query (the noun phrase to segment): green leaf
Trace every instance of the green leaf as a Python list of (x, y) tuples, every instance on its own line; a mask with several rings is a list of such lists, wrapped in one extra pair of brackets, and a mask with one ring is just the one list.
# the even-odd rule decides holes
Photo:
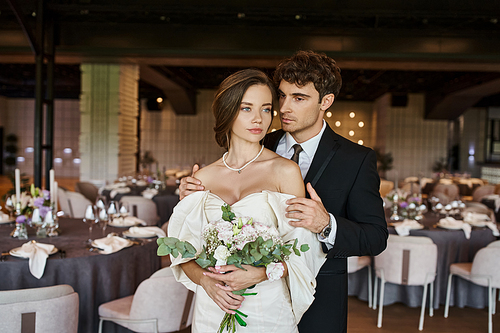
[(266, 240), (263, 244), (263, 246), (264, 246), (270, 249), (273, 245), (273, 240), (271, 239)]
[(308, 244), (302, 244), (300, 248), (301, 251), (304, 252), (308, 251), (309, 249), (309, 248)]
[(178, 251), (182, 254), (185, 252), (186, 252), (185, 246), (185, 242), (179, 241), (176, 243), (176, 247)]
[(269, 252), (266, 248), (262, 248), (261, 247), (260, 252), (263, 256), (267, 256), (269, 253)]
[(227, 204), (224, 205), (220, 207), (223, 213), (222, 215), (222, 219), (226, 221), (230, 222), (235, 219), (235, 215), (232, 211), (231, 213), (231, 207)]
[(260, 260), (262, 257), (262, 256), (256, 249), (252, 249), (250, 252), (252, 256), (256, 259), (256, 261)]
[(295, 248), (293, 248), (294, 253), (298, 256), (300, 256), (301, 255), (299, 250)]
[(164, 244), (163, 236), (162, 238), (158, 238), (157, 240), (157, 244), (160, 245)]
[(298, 239), (296, 238), (293, 245), (293, 248), (296, 248), (298, 243)]
[(245, 314), (240, 311), (235, 309), (234, 311), (239, 314), (239, 315), (244, 317), (246, 318), (249, 316)]
[(282, 251), (285, 256), (287, 256), (291, 254), (291, 252), (288, 248), (284, 247), (283, 246)]
[(244, 327), (248, 326), (247, 325), (247, 323), (240, 317), (238, 313), (237, 313), (233, 315), (235, 316), (235, 317), (238, 322), (238, 324)]
[(176, 244), (179, 240), (177, 238), (171, 237), (164, 237), (163, 240), (165, 244), (171, 248), (174, 248)]
[(233, 294), (238, 295), (242, 295), (246, 292), (247, 288), (245, 288), (240, 290), (234, 291), (232, 291)]
[(173, 257), (177, 257), (179, 254), (179, 250), (178, 252), (177, 247), (176, 249), (175, 247), (171, 249), (172, 253), (171, 253)]
[(158, 248), (157, 253), (158, 256), (164, 256), (170, 254), (171, 252), (170, 248), (164, 244), (160, 244)]
[(194, 256), (196, 254), (196, 250), (194, 246), (188, 242), (185, 242), (186, 251), (190, 254), (192, 254)]
[(199, 258), (195, 260), (198, 265), (202, 268), (205, 268), (210, 266), (211, 262), (210, 260), (201, 258)]

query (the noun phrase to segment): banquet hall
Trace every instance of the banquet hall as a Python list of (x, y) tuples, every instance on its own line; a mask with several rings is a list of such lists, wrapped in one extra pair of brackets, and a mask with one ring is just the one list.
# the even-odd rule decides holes
[[(500, 244), (500, 67), (500, 4), (494, 0), (452, 2), (440, 0), (411, 3), (391, 0), (373, 1), (199, 1), (20, 0), (0, 1), (0, 247), (0, 332), (179, 332), (190, 333), (195, 295), (173, 279), (169, 256), (157, 256), (158, 244), (167, 234), (168, 221), (178, 201), (180, 179), (191, 175), (193, 165), (208, 166), (226, 152), (214, 141), (214, 119), (211, 108), (216, 90), (226, 77), (244, 68), (258, 68), (271, 77), (278, 63), (300, 50), (311, 50), (331, 56), (341, 69), (342, 89), (323, 118), (330, 128), (348, 140), (376, 151), (381, 196), (390, 235), (388, 249), (379, 255), (348, 258), (348, 332), (394, 332), (424, 330), (428, 332), (499, 332), (500, 316), (495, 313), (500, 301)], [(269, 133), (281, 129), (279, 110), (274, 110)]]

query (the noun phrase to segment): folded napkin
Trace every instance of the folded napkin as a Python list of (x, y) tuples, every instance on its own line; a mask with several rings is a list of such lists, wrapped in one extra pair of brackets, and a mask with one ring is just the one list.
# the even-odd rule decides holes
[(406, 219), (402, 222), (398, 222), (394, 223), (393, 224), (398, 235), (403, 236), (407, 236), (410, 234), (410, 230), (417, 229), (422, 229), (423, 227), (422, 225), (415, 220)]
[(102, 250), (101, 253), (104, 254), (110, 254), (119, 251), (124, 248), (129, 246), (132, 244), (129, 240), (110, 234), (108, 236), (103, 238), (97, 239), (93, 241), (93, 245), (98, 248)]
[(137, 186), (147, 186), (148, 183), (146, 181), (142, 180), (138, 180), (136, 183)]
[(132, 190), (128, 187), (120, 187), (122, 188), (117, 188), (110, 191), (110, 197), (113, 198), (118, 194), (120, 193), (121, 194), (128, 193)]
[(139, 224), (143, 225), (147, 225), (147, 223), (145, 221), (133, 216), (127, 216), (125, 217), (120, 217), (114, 218), (111, 224), (111, 225), (120, 226), (133, 226)]
[(486, 222), (486, 224), (485, 225), (492, 230), (492, 234), (497, 237), (500, 236), (500, 232), (499, 232), (497, 224), (493, 222)]
[(0, 211), (0, 222), (4, 221), (8, 221), (11, 220), (11, 219), (8, 214), (6, 214)]
[(137, 236), (150, 237), (157, 235), (155, 236), (162, 237), (166, 237), (166, 235), (164, 231), (158, 227), (132, 227), (128, 230), (131, 235)]
[(35, 278), (40, 279), (43, 275), (46, 264), (46, 261), (50, 253), (54, 250), (55, 246), (51, 244), (44, 244), (30, 241), (22, 245), (21, 249), (16, 253), (17, 255), (29, 258), (29, 268), (31, 273)]
[(156, 195), (158, 194), (158, 190), (156, 189), (147, 189), (142, 192), (142, 196), (147, 199), (151, 199)]
[(447, 217), (439, 220), (439, 225), (444, 228), (457, 229), (462, 229), (464, 232), (466, 239), (470, 239), (470, 236), (472, 228), (471, 225), (462, 221), (454, 219), (453, 217)]
[(469, 211), (464, 214), (464, 222), (468, 223), (474, 226), (474, 225), (481, 226), (485, 225), (486, 222), (491, 221), (491, 219), (487, 214), (474, 212)]

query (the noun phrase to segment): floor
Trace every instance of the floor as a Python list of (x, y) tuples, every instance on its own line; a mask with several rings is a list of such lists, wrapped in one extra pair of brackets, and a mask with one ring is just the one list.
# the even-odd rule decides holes
[[(382, 328), (376, 328), (378, 310), (369, 309), (366, 302), (361, 301), (354, 297), (349, 297), (349, 306), (348, 329), (348, 333), (409, 333), (418, 332), (418, 324), (420, 313), (420, 308), (411, 308), (399, 303), (384, 307), (383, 324)], [(428, 314), (428, 308), (424, 322), (424, 333), (487, 333), (488, 329), (488, 323), (487, 321), (488, 313), (487, 309), (456, 308), (452, 307), (449, 312), (449, 318), (444, 318), (444, 305), (435, 311), (432, 319)], [(500, 332), (500, 313), (493, 316), (493, 332)], [(190, 327), (177, 333), (191, 333)], [(500, 302), (497, 302), (497, 309), (499, 309)]]

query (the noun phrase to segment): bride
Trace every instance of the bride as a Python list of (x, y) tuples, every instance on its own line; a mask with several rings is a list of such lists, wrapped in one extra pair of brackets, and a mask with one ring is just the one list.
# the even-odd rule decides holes
[[(172, 258), (172, 269), (177, 280), (196, 293), (192, 332), (217, 332), (224, 313), (234, 314), (236, 308), (248, 315), (246, 327), (238, 327), (238, 332), (297, 332), (297, 325), (302, 315), (314, 300), (315, 277), (324, 261), (324, 255), (315, 234), (305, 229), (291, 227), (285, 215), (286, 201), (294, 196), (304, 198), (304, 186), (299, 167), (293, 161), (286, 159), (263, 147), (261, 143), (272, 121), (273, 111), (277, 106), (277, 97), (273, 84), (263, 72), (251, 68), (236, 73), (225, 79), (216, 93), (212, 108), (216, 123), (214, 129), (217, 143), (228, 151), (218, 160), (195, 173), (197, 178), (201, 180), (207, 190), (194, 193), (183, 199), (175, 208), (169, 223), (168, 235), (190, 243), (200, 252), (203, 245), (200, 234), (207, 223), (221, 218), (221, 206), (228, 203), (236, 216), (248, 216), (264, 224), (276, 227), (284, 241), (298, 238), (298, 244), (309, 244), (310, 250), (298, 256), (293, 254), (283, 264), (284, 272), (280, 279), (273, 281), (269, 280), (264, 267), (245, 266), (246, 271), (230, 265), (214, 267), (209, 270), (202, 269), (195, 261), (188, 258)], [(256, 285), (252, 291), (258, 295), (243, 297), (231, 292)], [(226, 284), (217, 278), (223, 273)]]

